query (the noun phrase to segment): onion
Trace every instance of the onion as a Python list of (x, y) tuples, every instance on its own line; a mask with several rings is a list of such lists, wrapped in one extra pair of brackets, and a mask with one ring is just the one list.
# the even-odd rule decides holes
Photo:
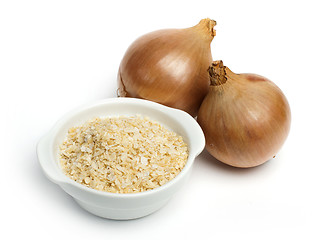
[(212, 63), (212, 58), (210, 44), (215, 35), (215, 30), (213, 29), (216, 24), (215, 20), (203, 19), (194, 27), (183, 29), (168, 29), (155, 31), (147, 34), (137, 39), (127, 50), (121, 62), (118, 75), (118, 95), (122, 97), (133, 97), (146, 99), (186, 111), (194, 117), (197, 113), (199, 108), (209, 88), (209, 77), (207, 73), (207, 68)]
[(222, 61), (216, 61), (208, 69), (211, 83), (209, 91), (202, 104), (199, 111), (197, 120), (204, 132), (206, 140), (206, 148), (210, 154), (220, 161), (232, 166), (244, 168), (257, 166), (273, 158), (280, 149), (287, 138), (290, 128), (291, 117), (290, 108), (287, 99), (279, 88), (272, 82), (266, 78), (255, 74), (235, 74), (229, 68), (224, 66)]

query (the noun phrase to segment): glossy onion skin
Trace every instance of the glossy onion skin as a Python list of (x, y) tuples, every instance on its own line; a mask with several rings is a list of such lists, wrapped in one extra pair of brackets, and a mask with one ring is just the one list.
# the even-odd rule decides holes
[(272, 82), (266, 78), (255, 74), (236, 74), (232, 72), (226, 67), (226, 73), (227, 81), (223, 84), (216, 86), (211, 86), (208, 94), (201, 105), (197, 119), (205, 134), (206, 140), (206, 148), (210, 154), (220, 161), (235, 167), (245, 168), (257, 166), (273, 158), (281, 148), (287, 137), (290, 129), (291, 117), (290, 107), (286, 98), (280, 89)]
[(157, 102), (165, 105), (183, 110), (195, 117), (201, 104), (209, 88), (209, 77), (207, 73), (207, 68), (211, 64), (212, 60), (210, 44), (215, 34), (213, 28), (215, 21), (208, 19), (202, 19), (199, 24), (193, 27), (184, 29), (171, 29), (159, 30), (145, 35), (136, 40), (127, 50), (121, 62), (118, 75), (118, 88), (119, 96), (141, 98)]

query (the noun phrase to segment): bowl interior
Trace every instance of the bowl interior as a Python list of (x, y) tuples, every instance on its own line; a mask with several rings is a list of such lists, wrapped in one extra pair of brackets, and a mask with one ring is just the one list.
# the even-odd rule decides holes
[[(90, 105), (77, 109), (69, 114), (59, 121), (53, 131), (52, 153), (53, 159), (56, 163), (56, 170), (60, 171), (60, 175), (64, 174), (61, 169), (59, 162), (59, 145), (62, 143), (66, 136), (69, 128), (82, 124), (86, 121), (96, 117), (130, 116), (138, 114), (148, 117), (152, 120), (154, 120), (183, 137), (183, 140), (187, 143), (189, 152), (189, 157), (184, 169), (189, 167), (193, 162), (197, 154), (195, 148), (199, 148), (196, 146), (196, 140), (192, 136), (191, 132), (195, 130), (193, 125), (191, 126), (187, 124), (192, 117), (186, 113), (175, 109), (169, 108), (152, 102), (136, 99), (122, 98), (118, 98)], [(184, 121), (186, 117), (189, 121)], [(193, 118), (191, 121), (195, 121)]]

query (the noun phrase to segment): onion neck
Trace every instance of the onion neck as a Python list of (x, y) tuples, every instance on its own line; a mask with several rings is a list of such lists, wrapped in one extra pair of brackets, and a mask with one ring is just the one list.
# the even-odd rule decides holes
[(216, 21), (208, 18), (204, 18), (206, 19), (202, 19), (197, 25), (196, 24), (193, 28), (198, 31), (203, 33), (203, 35), (208, 37), (210, 40), (211, 41), (216, 35), (216, 30), (214, 28), (216, 25)]
[(214, 61), (208, 69), (208, 71), (210, 78), (210, 85), (213, 86), (218, 86), (223, 84), (227, 82), (226, 66), (224, 66), (222, 61), (221, 60), (219, 61)]

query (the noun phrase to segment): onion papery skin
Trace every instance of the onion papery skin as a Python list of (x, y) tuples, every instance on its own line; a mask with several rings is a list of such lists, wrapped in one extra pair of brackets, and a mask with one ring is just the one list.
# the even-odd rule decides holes
[(221, 61), (215, 61), (209, 69), (217, 74), (211, 78), (211, 85), (208, 94), (200, 107), (197, 120), (205, 134), (206, 142), (206, 148), (210, 154), (220, 161), (234, 167), (246, 168), (258, 166), (275, 157), (287, 138), (290, 129), (291, 121), (291, 113), (289, 104), (283, 92), (271, 81), (264, 77), (254, 74), (235, 74), (228, 68), (223, 65)]
[(118, 95), (122, 97), (132, 97), (145, 99), (160, 103), (170, 107), (177, 108), (185, 111), (195, 117), (200, 106), (209, 89), (209, 77), (206, 70), (212, 61), (211, 49), (210, 44), (215, 35), (215, 31), (213, 28), (216, 24), (215, 20), (203, 19), (194, 27), (182, 29), (165, 29), (149, 33), (137, 39), (127, 50), (120, 64), (118, 75)]

